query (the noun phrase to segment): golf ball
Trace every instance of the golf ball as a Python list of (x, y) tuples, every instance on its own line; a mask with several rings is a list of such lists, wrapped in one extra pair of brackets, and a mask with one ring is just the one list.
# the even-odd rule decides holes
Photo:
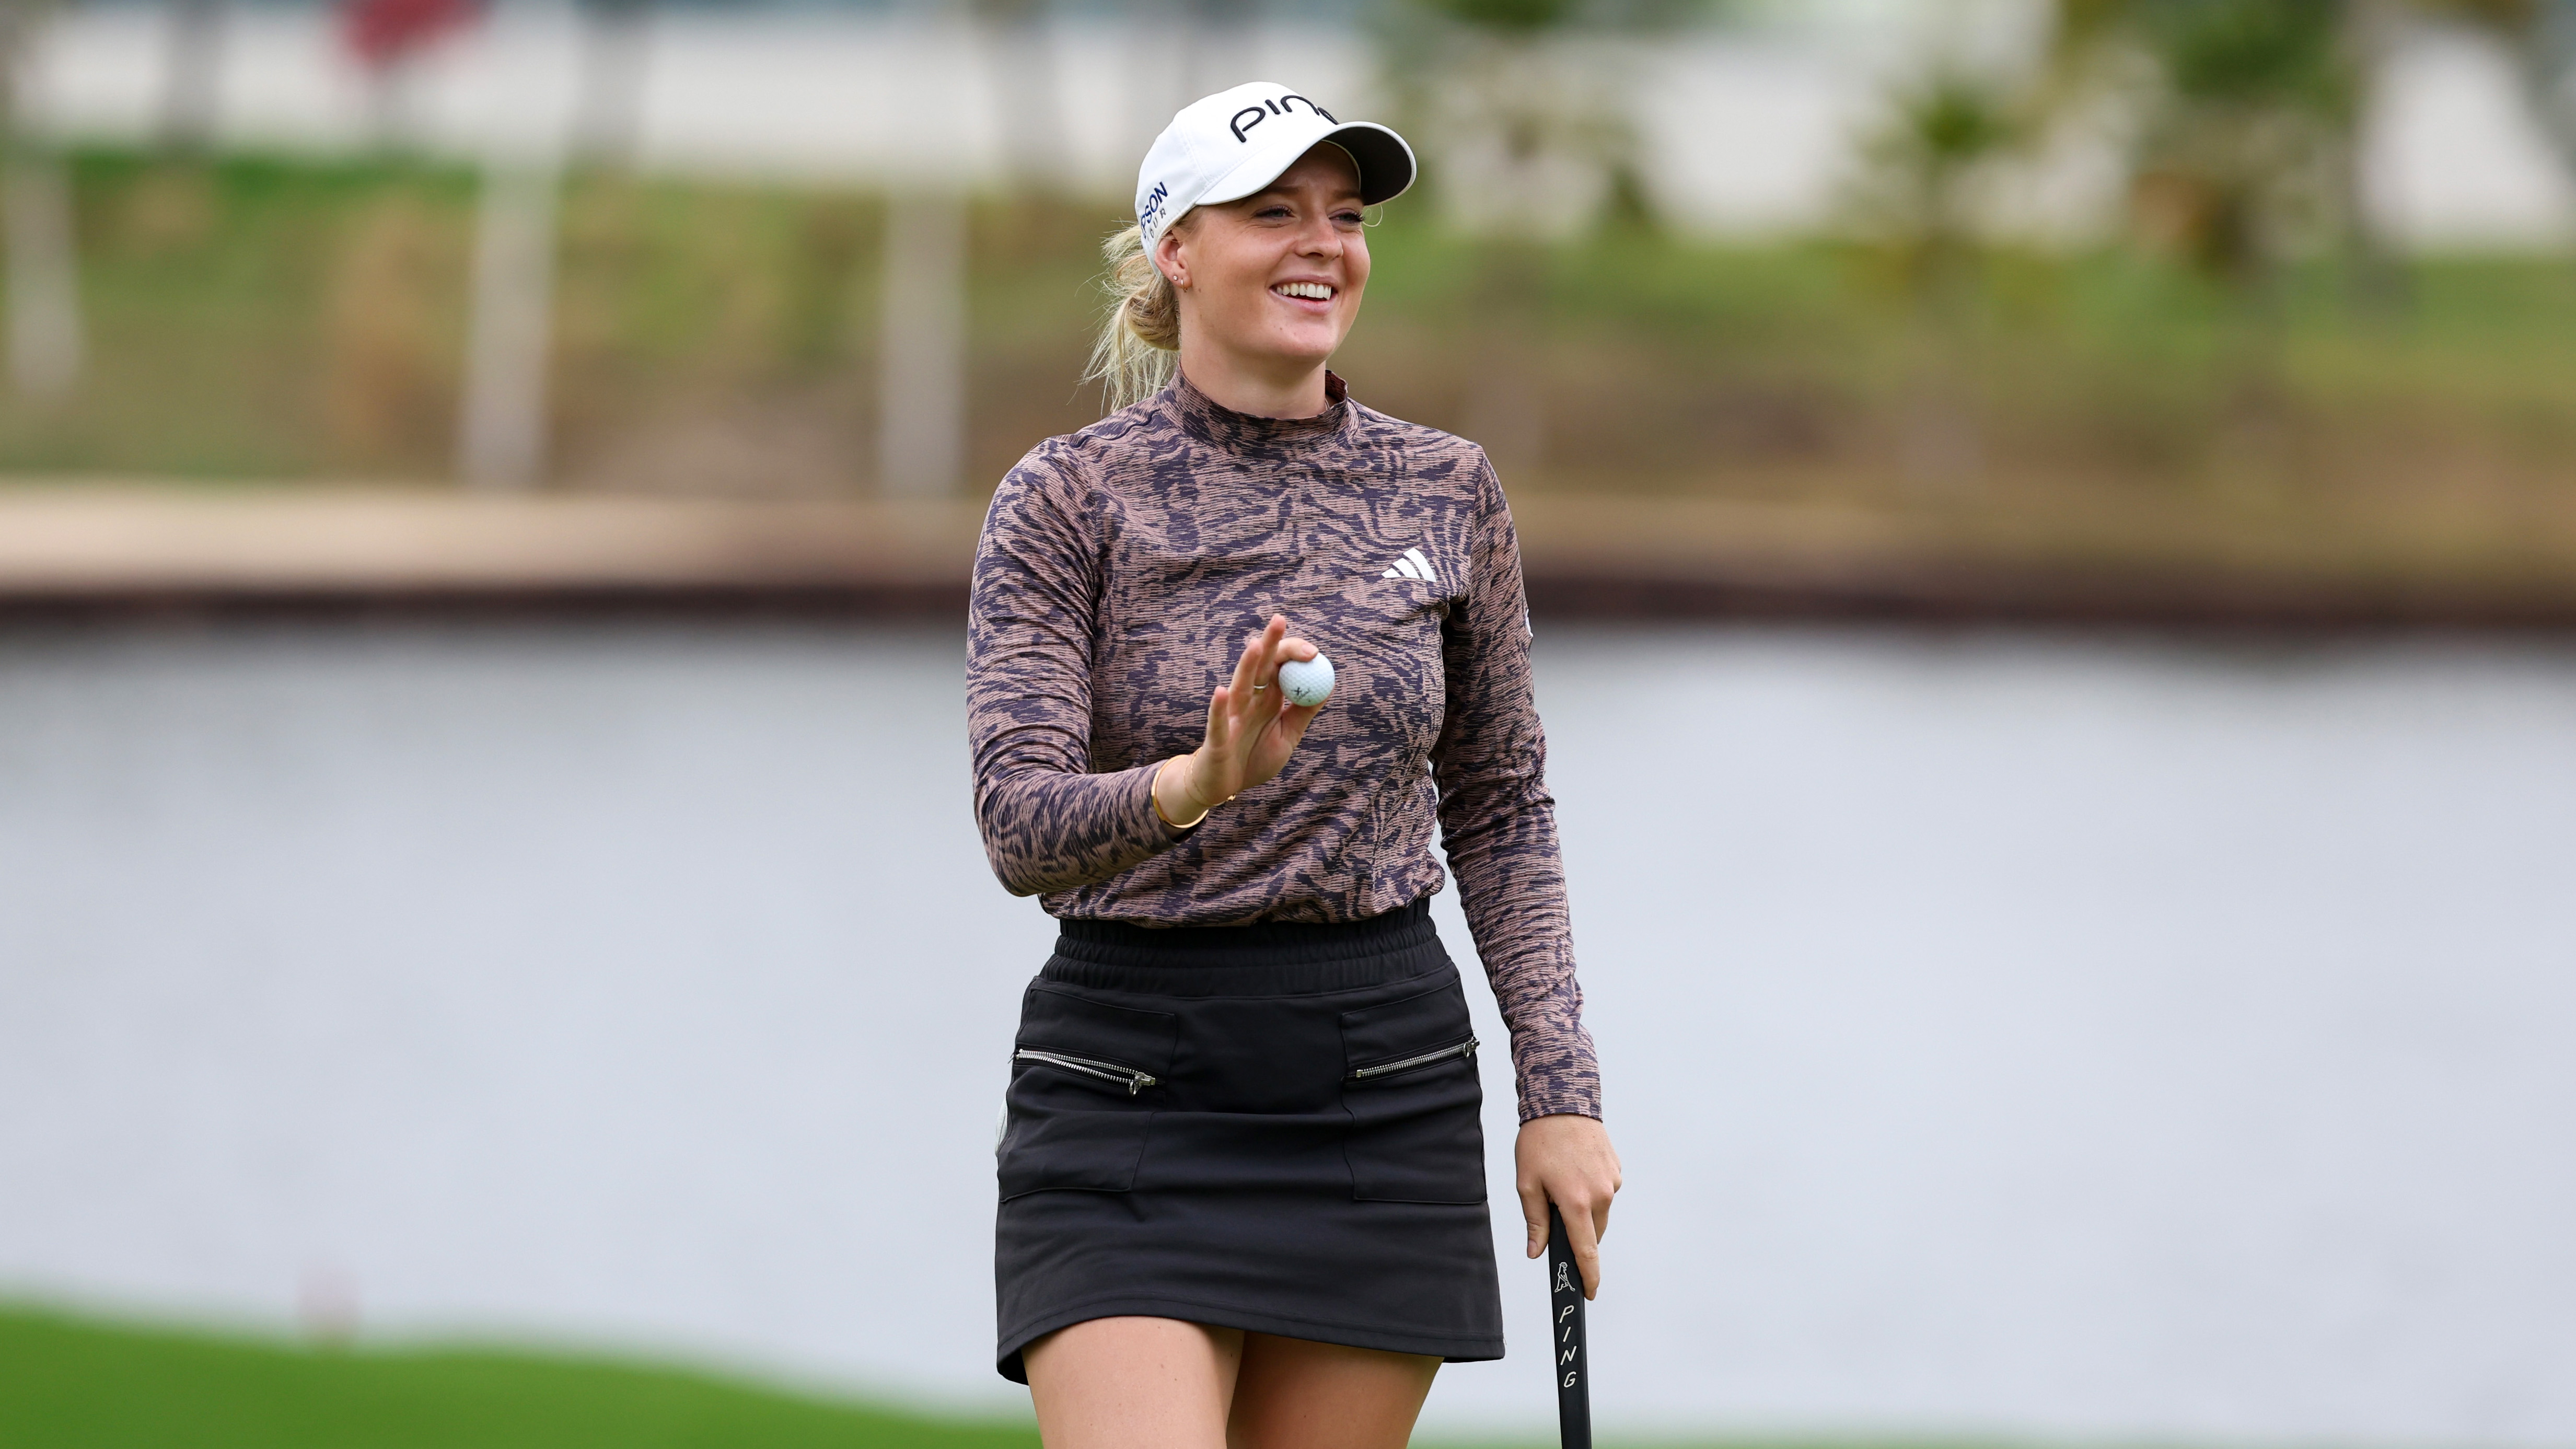
[(1278, 682), (1286, 699), (1295, 706), (1318, 706), (1330, 695), (1335, 683), (1334, 667), (1326, 656), (1319, 654), (1310, 661), (1289, 660), (1282, 663), (1278, 671)]

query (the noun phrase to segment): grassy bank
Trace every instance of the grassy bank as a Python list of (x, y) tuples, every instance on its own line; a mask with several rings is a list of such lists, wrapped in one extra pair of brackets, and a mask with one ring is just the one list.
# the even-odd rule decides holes
[(250, 1339), (119, 1326), (20, 1309), (0, 1312), (0, 1442), (19, 1449), (446, 1449), (651, 1449), (655, 1446), (724, 1446), (728, 1449), (1034, 1449), (1038, 1436), (1023, 1426), (934, 1420), (760, 1387), (707, 1374), (595, 1360), (478, 1349), (323, 1349)]
[[(373, 1349), (300, 1346), (276, 1340), (116, 1324), (19, 1306), (0, 1308), (0, 1444), (12, 1449), (578, 1449), (1004, 1449), (1037, 1449), (1038, 1437), (1030, 1425), (938, 1419), (780, 1390), (711, 1374), (600, 1359), (476, 1348)], [(1745, 1444), (1731, 1449), (1789, 1449)]]
[[(1864, 516), (1926, 537), (2052, 558), (2141, 554), (2398, 571), (2548, 573), (2576, 559), (2576, 260), (2422, 261), (2365, 295), (2326, 263), (2290, 275), (2272, 296), (2244, 299), (2134, 253), (1987, 256), (1936, 300), (1912, 294), (1888, 257), (1840, 246), (1721, 247), (1633, 229), (1554, 249), (1466, 243), (1399, 202), (1370, 238), (1377, 265), (1366, 317), (1338, 365), (1372, 404), (1486, 441), (1517, 491), (1717, 498)], [(51, 405), (0, 398), (0, 472), (259, 479), (439, 479), (450, 467), (475, 185), (469, 174), (417, 165), (240, 160), (187, 167), (95, 151), (74, 166), (91, 363), (75, 395)], [(823, 497), (871, 490), (880, 205), (866, 194), (587, 175), (567, 184), (552, 387), (556, 487)], [(1097, 298), (1088, 285), (1108, 210), (1054, 201), (979, 202), (971, 225), (972, 478), (993, 479), (1035, 440), (1095, 417), (1097, 400), (1074, 387)]]

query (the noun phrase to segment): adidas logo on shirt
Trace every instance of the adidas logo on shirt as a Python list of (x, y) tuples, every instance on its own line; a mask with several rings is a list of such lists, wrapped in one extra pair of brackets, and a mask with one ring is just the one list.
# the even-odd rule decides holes
[(1382, 572), (1381, 579), (1409, 578), (1427, 582), (1436, 582), (1436, 575), (1430, 563), (1418, 548), (1409, 547), (1396, 560), (1393, 566)]

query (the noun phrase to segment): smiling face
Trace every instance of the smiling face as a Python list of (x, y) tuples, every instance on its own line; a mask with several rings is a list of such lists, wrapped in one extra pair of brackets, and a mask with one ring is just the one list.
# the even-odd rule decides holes
[(1354, 323), (1369, 271), (1357, 169), (1341, 148), (1325, 142), (1312, 148), (1267, 188), (1242, 200), (1197, 208), (1158, 242), (1155, 261), (1180, 291), (1181, 364), (1195, 381), (1215, 370), (1259, 375), (1277, 384), (1319, 372)]

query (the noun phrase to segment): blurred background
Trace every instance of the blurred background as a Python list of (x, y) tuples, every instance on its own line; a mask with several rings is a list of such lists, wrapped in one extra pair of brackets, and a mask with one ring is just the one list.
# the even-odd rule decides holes
[[(1619, 1443), (2576, 1445), (2576, 0), (348, 0), (6, 1), (0, 47), (0, 1444), (1033, 1444), (1022, 1395), (990, 1372), (990, 1134), (1017, 997), (1052, 931), (990, 878), (971, 824), (962, 722), (964, 577), (985, 498), (1023, 451), (1100, 413), (1082, 384), (1100, 240), (1126, 218), (1142, 149), (1180, 103), (1257, 76), (1406, 130), (1425, 169), (1371, 231), (1372, 295), (1337, 368), (1369, 405), (1474, 437), (1497, 458), (1522, 531), (1584, 978), (1627, 1178), (1595, 1325), (1597, 1422)], [(1542, 1302), (1505, 1195), (1497, 1224), (1515, 1357), (1441, 1374), (1426, 1441), (1552, 1443)], [(1486, 1053), (1489, 1152), (1509, 1182), (1509, 1064)]]

